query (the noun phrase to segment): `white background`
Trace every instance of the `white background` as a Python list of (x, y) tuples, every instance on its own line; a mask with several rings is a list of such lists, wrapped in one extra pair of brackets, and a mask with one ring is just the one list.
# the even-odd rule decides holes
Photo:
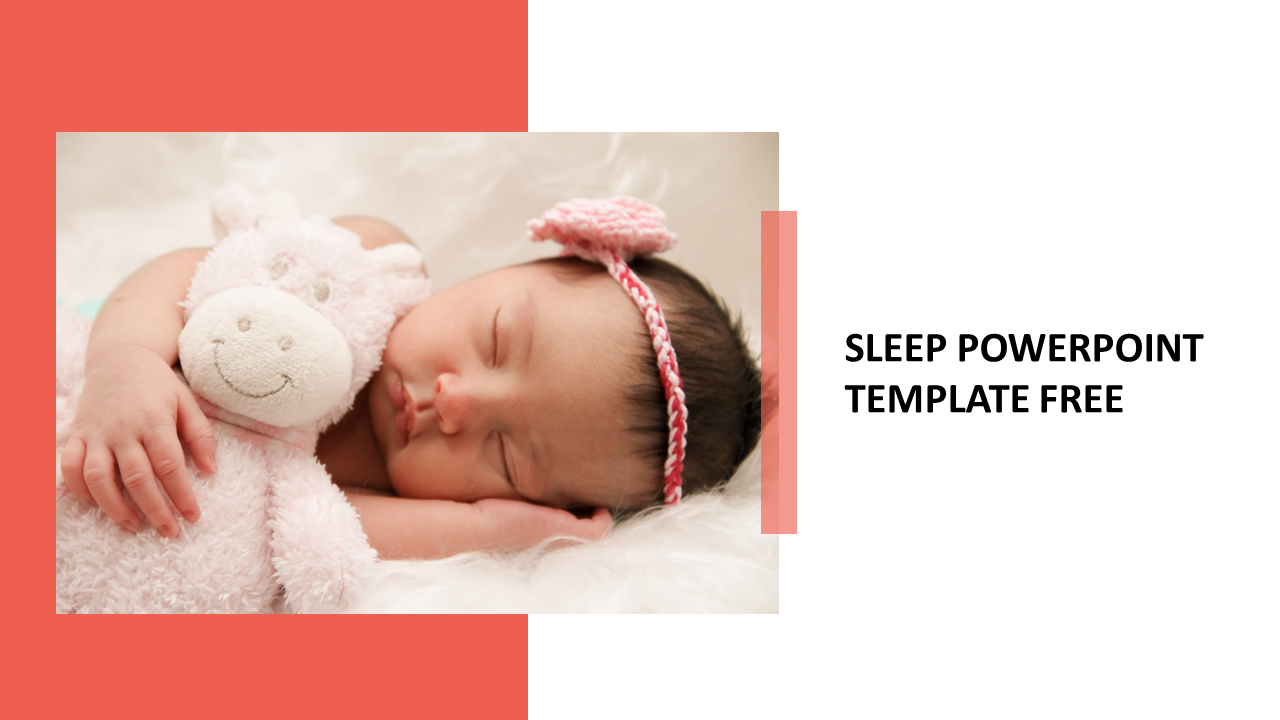
[[(752, 617), (533, 617), (530, 621), (530, 704), (533, 717), (1163, 717), (1280, 717), (1280, 495), (1276, 453), (1277, 243), (1280, 230), (1280, 22), (1266, 3), (950, 3), (816, 4), (532, 2), (530, 6), (530, 130), (780, 130), (781, 208), (799, 210), (800, 535), (782, 539), (781, 615)], [(1123, 415), (851, 415), (843, 384), (1123, 383)], [(1204, 333), (1196, 364), (958, 364), (951, 351), (959, 333)], [(940, 332), (952, 342), (945, 359), (931, 364), (849, 364), (843, 338), (851, 333)]]

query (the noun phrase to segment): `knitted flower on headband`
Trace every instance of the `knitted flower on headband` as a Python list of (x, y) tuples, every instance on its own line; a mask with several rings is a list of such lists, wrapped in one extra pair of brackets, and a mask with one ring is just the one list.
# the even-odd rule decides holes
[(623, 196), (609, 199), (577, 199), (559, 203), (540, 219), (528, 221), (529, 235), (533, 241), (551, 240), (562, 244), (566, 255), (574, 255), (590, 261), (608, 262), (609, 253), (614, 253), (624, 261), (664, 251), (674, 246), (678, 237), (664, 226), (665, 213), (656, 207), (636, 198)]

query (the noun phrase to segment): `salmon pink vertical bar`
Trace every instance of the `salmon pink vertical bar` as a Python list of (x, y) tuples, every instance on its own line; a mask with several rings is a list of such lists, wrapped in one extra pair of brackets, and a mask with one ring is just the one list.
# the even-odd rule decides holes
[(797, 530), (797, 412), (796, 396), (797, 376), (797, 212), (766, 211), (761, 213), (762, 273), (761, 283), (762, 299), (761, 334), (762, 405), (761, 470), (761, 532), (765, 534), (795, 534)]
[(796, 534), (798, 530), (798, 405), (797, 398), (798, 376), (798, 212), (777, 212), (779, 239), (778, 269), (779, 275), (779, 320), (780, 378), (778, 399), (780, 423), (779, 428), (779, 534)]
[(778, 231), (777, 212), (761, 212), (761, 380), (762, 386), (761, 479), (761, 533), (776, 534), (778, 525), (778, 485), (779, 469), (778, 446), (778, 411), (777, 392), (779, 373), (778, 321), (779, 315)]

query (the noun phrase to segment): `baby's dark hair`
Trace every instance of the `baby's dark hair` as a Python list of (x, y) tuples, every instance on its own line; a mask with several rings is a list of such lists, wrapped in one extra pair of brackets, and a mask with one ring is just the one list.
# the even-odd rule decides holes
[[(716, 487), (727, 481), (756, 445), (761, 433), (761, 379), (759, 367), (745, 341), (741, 317), (735, 318), (723, 302), (706, 285), (676, 265), (657, 258), (638, 258), (627, 264), (650, 287), (663, 310), (678, 363), (688, 411), (688, 432), (681, 487), (685, 497)], [(651, 339), (646, 329), (640, 330), (629, 361), (636, 379), (626, 390), (634, 414), (631, 429), (637, 436), (641, 457), (652, 461), (657, 469), (650, 506), (662, 503), (661, 469), (667, 457), (669, 431), (664, 391), (659, 378)], [(582, 277), (605, 273), (604, 267), (573, 258), (552, 258), (537, 262), (553, 264), (562, 278)]]

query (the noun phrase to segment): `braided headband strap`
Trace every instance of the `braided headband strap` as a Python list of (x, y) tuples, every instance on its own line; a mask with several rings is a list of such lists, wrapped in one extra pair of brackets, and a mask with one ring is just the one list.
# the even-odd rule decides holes
[(676, 505), (682, 497), (682, 474), (688, 424), (688, 412), (676, 357), (662, 310), (651, 290), (634, 272), (626, 262), (633, 257), (664, 250), (674, 245), (677, 237), (664, 227), (665, 214), (657, 208), (636, 198), (620, 197), (606, 200), (574, 200), (559, 204), (544, 214), (543, 219), (529, 221), (529, 233), (533, 241), (553, 240), (563, 245), (564, 253), (603, 264), (641, 311), (651, 336), (665, 398), (669, 429), (667, 458), (664, 467), (663, 494), (665, 505)]
[(612, 253), (606, 265), (611, 276), (617, 280), (643, 314), (652, 339), (660, 378), (665, 394), (669, 429), (667, 458), (664, 467), (664, 502), (668, 505), (677, 504), (682, 497), (682, 475), (688, 412), (674, 348), (671, 344), (666, 322), (660, 306), (650, 289), (618, 255)]

